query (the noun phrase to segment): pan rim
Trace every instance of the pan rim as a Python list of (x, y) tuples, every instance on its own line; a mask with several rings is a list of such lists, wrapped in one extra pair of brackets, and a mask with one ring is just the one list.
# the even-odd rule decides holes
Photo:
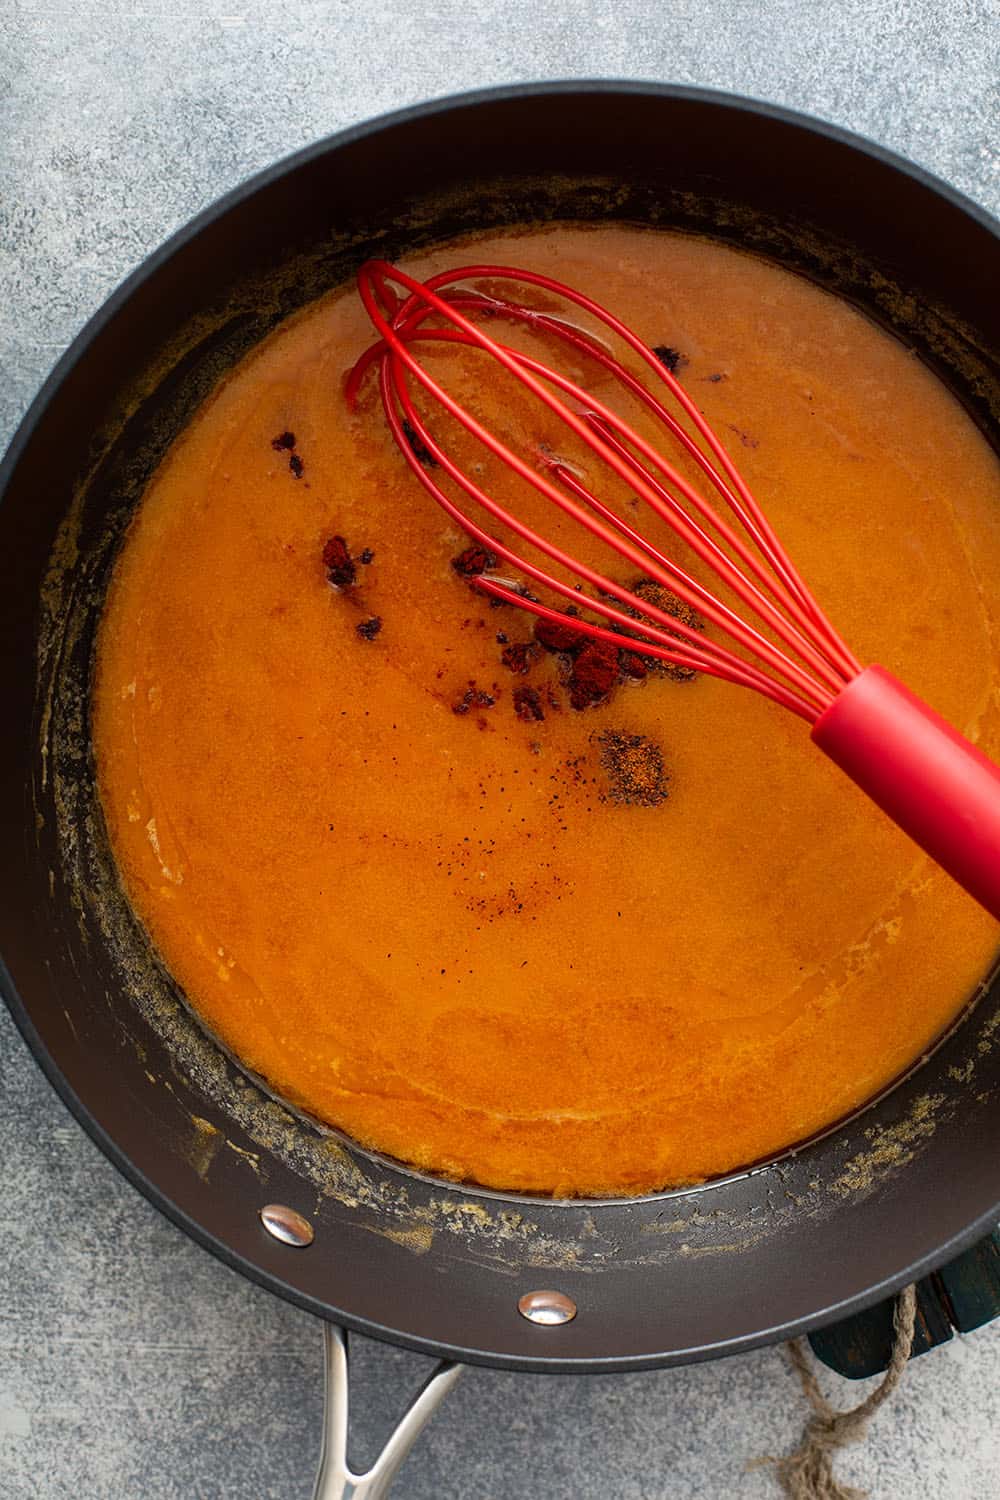
[[(901, 173), (952, 205), (1000, 240), (1000, 222), (984, 208), (924, 168), (858, 134), (808, 114), (744, 95), (692, 86), (609, 78), (529, 82), (447, 94), (348, 126), (282, 158), (244, 180), (207, 206), (156, 248), (113, 291), (81, 329), (58, 360), (20, 422), (0, 464), (0, 501), (28, 443), (42, 422), (55, 395), (96, 338), (141, 287), (154, 278), (173, 257), (229, 211), (294, 170), (329, 153), (387, 130), (460, 108), (557, 95), (623, 95), (689, 101), (771, 119), (833, 141)], [(334, 1308), (279, 1279), (210, 1233), (154, 1183), (135, 1164), (84, 1105), (42, 1041), (6, 967), (0, 959), (0, 989), (24, 1040), (59, 1097), (98, 1147), (133, 1186), (196, 1243), (252, 1281), (321, 1317), (331, 1318), (354, 1330), (419, 1352), (486, 1366), (535, 1372), (604, 1374), (681, 1365), (746, 1351), (816, 1328), (873, 1304), (957, 1254), (991, 1228), (1000, 1216), (1000, 1201), (935, 1251), (919, 1258), (863, 1292), (782, 1324), (699, 1347), (656, 1354), (580, 1358), (512, 1356), (428, 1340)]]

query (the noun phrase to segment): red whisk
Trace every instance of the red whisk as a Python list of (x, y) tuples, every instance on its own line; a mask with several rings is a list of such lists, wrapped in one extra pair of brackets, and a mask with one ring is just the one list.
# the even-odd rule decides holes
[[(464, 531), (536, 583), (607, 621), (603, 626), (556, 610), (510, 582), (480, 574), (473, 587), (588, 637), (621, 646), (624, 629), (630, 651), (704, 672), (754, 690), (808, 720), (812, 739), (911, 837), (995, 916), (1000, 918), (1000, 769), (881, 666), (862, 667), (821, 611), (724, 447), (673, 374), (638, 336), (599, 303), (545, 275), (506, 266), (469, 265), (419, 281), (384, 261), (372, 260), (359, 271), (359, 294), (379, 336), (347, 377), (346, 399), (355, 405), (365, 374), (377, 364), (382, 402), (394, 437), (420, 483)], [(702, 584), (583, 482), (576, 467), (546, 453), (518, 454), (473, 416), (419, 363), (415, 345), (456, 344), (486, 352), (564, 423), (717, 577), (748, 614), (739, 613)], [(651, 577), (705, 617), (732, 645), (711, 638), (578, 559), (497, 502), (439, 444), (414, 401), (414, 382), (521, 479), (647, 577)], [(500, 318), (529, 327), (594, 362), (646, 409), (701, 472), (717, 499), (711, 500), (617, 413), (564, 374), (485, 333), (476, 318)], [(538, 288), (590, 316), (628, 347), (654, 379), (649, 385), (612, 354), (603, 340), (557, 315), (468, 286), (481, 280)], [(444, 479), (504, 528), (580, 582), (554, 576), (477, 523), (442, 483)], [(674, 414), (678, 408), (695, 435)]]

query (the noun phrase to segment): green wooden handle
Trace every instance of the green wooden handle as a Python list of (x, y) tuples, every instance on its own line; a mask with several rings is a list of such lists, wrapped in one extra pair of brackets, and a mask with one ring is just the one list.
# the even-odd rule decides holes
[[(954, 1331), (966, 1333), (1000, 1316), (1000, 1231), (996, 1231), (931, 1275), (917, 1283), (918, 1306), (912, 1356), (916, 1357), (952, 1338)], [(810, 1335), (809, 1342), (818, 1359), (843, 1376), (854, 1380), (875, 1375), (885, 1370), (892, 1350), (894, 1298), (890, 1298), (864, 1311)]]

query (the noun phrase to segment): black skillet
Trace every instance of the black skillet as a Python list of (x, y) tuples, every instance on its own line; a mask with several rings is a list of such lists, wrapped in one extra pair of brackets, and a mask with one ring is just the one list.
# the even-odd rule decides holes
[[(0, 925), (6, 998), (38, 1061), (74, 1114), (126, 1176), (186, 1232), (245, 1275), (337, 1324), (453, 1359), (528, 1370), (606, 1372), (683, 1363), (746, 1349), (840, 1320), (948, 1261), (992, 1227), (1000, 1213), (997, 1135), (1000, 1122), (1000, 987), (984, 974), (972, 1012), (921, 1067), (863, 1114), (782, 1160), (696, 1190), (621, 1202), (561, 1202), (516, 1198), (425, 1178), (355, 1148), (280, 1107), (197, 1027), (118, 892), (96, 805), (88, 737), (87, 683), (101, 598), (124, 527), (158, 458), (220, 374), (296, 306), (346, 278), (361, 260), (471, 228), (532, 219), (623, 219), (696, 231), (752, 249), (849, 297), (928, 361), (995, 441), (1000, 427), (1000, 247), (996, 227), (976, 206), (880, 148), (774, 107), (692, 89), (605, 83), (510, 88), (431, 104), (344, 132), (270, 169), (199, 217), (152, 257), (115, 294), (61, 360), (15, 438), (0, 475), (0, 614), (2, 618), (0, 798), (5, 844)], [(518, 1313), (519, 1297), (549, 1287), (573, 1300), (578, 1315), (560, 1326), (537, 1325)], [(258, 1211), (270, 1201), (299, 1211), (315, 1235), (308, 1250), (283, 1243), (264, 1230)]]

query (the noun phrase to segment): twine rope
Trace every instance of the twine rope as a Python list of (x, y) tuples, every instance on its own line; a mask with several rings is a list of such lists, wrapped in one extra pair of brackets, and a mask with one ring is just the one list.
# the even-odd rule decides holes
[(868, 1492), (841, 1483), (834, 1473), (833, 1458), (837, 1450), (864, 1437), (872, 1418), (898, 1387), (912, 1350), (917, 1308), (916, 1288), (910, 1285), (898, 1297), (894, 1311), (894, 1341), (891, 1357), (883, 1380), (858, 1406), (841, 1412), (827, 1400), (820, 1388), (803, 1338), (786, 1345), (789, 1359), (798, 1376), (813, 1413), (806, 1426), (800, 1446), (790, 1455), (774, 1461), (776, 1476), (788, 1500), (868, 1500)]

